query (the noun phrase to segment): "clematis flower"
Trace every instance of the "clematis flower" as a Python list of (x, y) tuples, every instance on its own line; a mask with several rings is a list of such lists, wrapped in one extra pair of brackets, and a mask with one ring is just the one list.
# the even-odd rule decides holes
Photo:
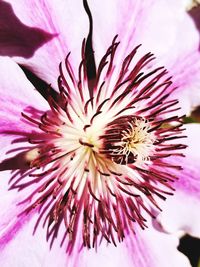
[[(13, 42), (11, 27), (3, 28), (0, 36), (2, 55), (12, 56), (15, 61), (25, 66), (56, 89), (57, 94), (54, 98), (47, 87), (44, 99), (26, 77), (22, 70), (8, 57), (0, 57), (1, 83), (1, 162), (0, 167), (2, 171), (1, 202), (1, 266), (32, 266), (103, 266), (119, 266), (123, 264), (127, 266), (190, 266), (186, 257), (176, 250), (178, 238), (165, 232), (170, 226), (198, 234), (198, 220), (191, 221), (197, 213), (190, 212), (190, 220), (183, 218), (193, 204), (198, 208), (199, 181), (196, 167), (197, 157), (195, 148), (199, 125), (183, 127), (183, 114), (190, 112), (192, 107), (199, 104), (199, 35), (193, 22), (184, 11), (185, 1), (178, 5), (169, 6), (165, 1), (127, 1), (126, 5), (110, 1), (106, 3), (107, 9), (103, 14), (99, 8), (104, 1), (87, 2), (83, 1), (90, 20), (90, 32), (86, 41), (88, 21), (82, 3), (69, 3), (65, 1), (44, 1), (28, 4), (26, 0), (15, 3), (2, 1), (1, 5), (31, 33), (35, 33), (35, 28), (44, 37), (41, 42), (36, 42), (24, 47), (22, 42)], [(173, 212), (180, 197), (188, 201), (183, 212), (178, 212), (175, 220)], [(187, 25), (187, 35), (184, 44), (176, 39), (178, 31)], [(167, 196), (169, 200), (162, 214), (158, 216)], [(26, 37), (21, 30), (21, 41)], [(90, 51), (92, 43), (95, 52)], [(192, 193), (189, 203), (187, 196)], [(163, 25), (167, 25), (163, 34)], [(156, 52), (157, 59), (151, 52)], [(168, 67), (169, 73), (163, 65)], [(189, 141), (184, 140), (187, 135)], [(65, 9), (67, 15), (63, 16)]]

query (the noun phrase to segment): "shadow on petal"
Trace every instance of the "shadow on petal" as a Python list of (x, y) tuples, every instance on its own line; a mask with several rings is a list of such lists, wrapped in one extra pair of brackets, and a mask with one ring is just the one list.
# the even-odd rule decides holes
[[(200, 34), (200, 6), (198, 6), (189, 11), (189, 13), (193, 20), (195, 24), (198, 31), (199, 31), (199, 36)], [(199, 44), (199, 51), (200, 49), (200, 42)]]
[(9, 170), (19, 170), (17, 169), (24, 170), (28, 170), (30, 167), (30, 165), (26, 159), (26, 153), (24, 152), (22, 152), (13, 157), (8, 158), (4, 160), (0, 163), (0, 171)]
[(14, 13), (11, 5), (1, 0), (0, 5), (0, 56), (11, 56), (9, 57), (17, 56), (21, 56), (26, 58), (30, 58), (36, 50), (47, 42), (51, 40), (59, 34), (55, 33), (53, 34), (44, 31), (44, 30), (38, 28), (32, 27), (27, 26), (20, 21)]

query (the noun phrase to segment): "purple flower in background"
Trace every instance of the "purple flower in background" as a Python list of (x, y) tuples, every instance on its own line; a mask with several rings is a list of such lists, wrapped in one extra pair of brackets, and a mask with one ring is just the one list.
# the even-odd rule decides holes
[[(0, 82), (1, 94), (0, 100), (1, 110), (1, 181), (0, 196), (2, 205), (0, 213), (1, 219), (0, 226), (1, 266), (72, 266), (159, 266), (190, 266), (186, 257), (176, 250), (178, 237), (166, 233), (179, 230), (198, 236), (200, 232), (198, 216), (191, 206), (199, 207), (199, 192), (198, 155), (195, 150), (198, 142), (199, 125), (193, 124), (183, 125), (183, 115), (191, 112), (192, 108), (199, 104), (200, 96), (198, 89), (200, 84), (199, 71), (200, 64), (199, 51), (199, 34), (192, 20), (185, 12), (185, 1), (174, 2), (168, 1), (128, 1), (122, 3), (117, 1), (78, 1), (72, 3), (68, 1), (28, 1), (24, 0), (14, 4), (8, 1), (0, 3), (7, 13), (12, 15), (10, 21), (18, 21), (21, 28), (25, 27), (26, 31), (19, 30), (20, 41), (13, 39), (14, 29), (6, 28), (4, 23), (0, 23), (0, 36), (1, 54), (0, 63), (1, 78)], [(14, 61), (44, 80), (57, 92), (52, 96), (52, 88), (42, 88), (45, 98), (41, 96)], [(31, 45), (23, 45), (23, 40), (27, 40), (27, 30), (31, 34), (39, 33), (40, 42), (33, 37)]]

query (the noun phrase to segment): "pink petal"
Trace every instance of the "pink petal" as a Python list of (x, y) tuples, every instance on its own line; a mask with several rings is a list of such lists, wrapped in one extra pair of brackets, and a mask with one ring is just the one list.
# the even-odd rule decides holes
[(51, 251), (45, 237), (45, 231), (42, 229), (33, 236), (33, 229), (35, 222), (36, 216), (29, 220), (25, 219), (17, 222), (12, 230), (10, 226), (10, 235), (12, 235), (10, 240), (6, 240), (7, 242), (1, 236), (0, 241), (0, 266), (6, 267), (17, 266), (23, 267), (21, 266), (48, 267), (52, 267), (56, 266), (63, 267), (67, 267), (68, 258), (65, 252), (65, 249), (60, 247), (59, 242), (55, 243)]
[[(193, 108), (200, 104), (200, 77), (199, 72), (200, 66), (199, 37), (199, 33), (192, 18), (185, 12), (188, 1), (158, 1), (154, 0), (144, 1), (114, 1), (104, 2), (100, 1), (89, 1), (94, 21), (94, 45), (95, 55), (98, 62), (103, 55), (104, 51), (108, 48), (116, 34), (118, 34), (118, 40), (121, 42), (118, 48), (118, 53), (116, 57), (119, 64), (123, 59), (137, 44), (143, 44), (139, 50), (143, 56), (145, 52), (151, 52), (155, 54), (159, 66), (165, 66), (169, 71), (169, 75), (173, 75), (174, 87), (180, 87), (169, 97), (179, 99), (182, 109), (180, 114), (189, 114)], [(106, 9), (100, 13), (101, 6), (106, 6)]]
[(26, 266), (31, 265), (35, 267), (44, 266), (42, 267), (55, 266), (55, 258), (57, 266), (62, 267), (77, 267), (81, 266), (94, 267), (106, 266), (113, 267), (123, 266), (144, 267), (148, 266), (155, 267), (166, 267), (170, 266), (175, 267), (179, 266), (184, 267), (190, 267), (188, 259), (181, 253), (177, 250), (178, 242), (178, 238), (158, 231), (153, 228), (149, 228), (144, 231), (140, 229), (136, 229), (136, 235), (128, 236), (123, 243), (119, 244), (117, 248), (112, 245), (107, 245), (103, 242), (96, 253), (95, 249), (89, 249), (84, 248), (80, 251), (76, 250), (70, 255), (65, 254), (65, 248), (59, 246), (59, 236), (50, 251), (49, 246), (45, 239), (45, 231), (40, 228), (33, 237), (32, 233), (37, 217), (37, 213), (29, 222), (29, 218), (23, 222), (18, 222), (20, 225), (20, 229), (14, 228), (14, 232), (10, 228), (7, 236), (12, 233), (12, 238), (9, 240), (2, 239), (2, 234), (0, 240), (0, 265), (6, 267), (11, 267), (15, 262), (15, 266)]
[(199, 91), (200, 83), (200, 49), (199, 51), (200, 43), (200, 37), (198, 28), (200, 24), (200, 8), (197, 8), (195, 14), (193, 22), (190, 17), (184, 15), (181, 22), (177, 28), (177, 41), (172, 49), (169, 54), (169, 57), (163, 56), (163, 62), (170, 71), (173, 76), (174, 85), (179, 88), (171, 95), (171, 98), (175, 98), (179, 100), (182, 110), (185, 114), (190, 115), (191, 111), (196, 107), (200, 105), (200, 89)]
[[(30, 129), (27, 124), (23, 123), (21, 113), (22, 111), (31, 109), (32, 111), (35, 110), (45, 111), (49, 109), (47, 103), (41, 95), (36, 91), (32, 85), (27, 79), (25, 75), (18, 65), (10, 59), (6, 57), (5, 58), (1, 57), (0, 60), (0, 74), (1, 78), (0, 83), (0, 118), (1, 116), (0, 125), (1, 142), (0, 144), (1, 152), (0, 161), (5, 157), (4, 152), (8, 151), (10, 146), (11, 142), (18, 137), (18, 133), (21, 133), (22, 136), (27, 133)], [(18, 146), (17, 142), (16, 144), (11, 147), (14, 148)]]
[[(60, 245), (65, 229), (64, 225), (59, 228), (58, 236), (50, 250), (50, 242), (46, 242), (46, 229), (42, 229), (42, 222), (38, 228), (34, 235), (33, 232), (39, 215), (37, 209), (32, 213), (18, 215), (27, 208), (27, 204), (19, 204), (19, 202), (24, 200), (34, 189), (34, 185), (27, 189), (19, 191), (15, 190), (8, 190), (8, 182), (12, 174), (10, 171), (3, 171), (1, 174), (0, 201), (0, 266), (7, 267), (15, 266), (24, 267), (28, 266), (41, 267), (53, 267), (57, 266), (62, 267), (72, 266), (73, 259), (70, 258), (70, 264), (68, 265), (69, 261), (65, 246), (61, 247)], [(56, 259), (56, 265), (54, 264)]]
[(0, 243), (0, 247), (4, 241), (3, 239), (2, 241), (2, 236), (5, 236), (5, 234), (8, 230), (10, 225), (12, 225), (16, 224), (16, 221), (17, 215), (20, 211), (20, 207), (16, 208), (16, 204), (20, 201), (20, 195), (15, 192), (17, 191), (12, 190), (8, 190), (8, 182), (11, 176), (11, 175), (10, 171), (3, 171), (5, 172), (1, 172), (1, 178), (0, 197), (0, 204), (1, 202), (0, 215), (1, 220), (0, 223), (0, 233), (1, 239)]
[(200, 181), (199, 166), (200, 159), (199, 148), (200, 124), (189, 124), (186, 125), (188, 137), (186, 141), (189, 147), (186, 149), (185, 153), (186, 157), (181, 159), (177, 163), (183, 166), (183, 171), (176, 174), (181, 178), (173, 185), (176, 190), (174, 196), (170, 197), (163, 206), (163, 211), (160, 216), (161, 223), (166, 230), (170, 232), (175, 232), (181, 230), (194, 236), (200, 237), (200, 225), (199, 221), (200, 199)]
[[(55, 266), (55, 262), (54, 259), (58, 257), (56, 261), (59, 266), (66, 266), (67, 256), (66, 258), (65, 248), (61, 249), (58, 241), (50, 252), (49, 243), (46, 242), (45, 231), (41, 229), (33, 236), (33, 232), (36, 221), (38, 217), (38, 214), (34, 215), (20, 216), (19, 215), (25, 208), (23, 204), (19, 205), (19, 202), (24, 200), (37, 186), (36, 184), (25, 190), (17, 191), (17, 189), (9, 190), (10, 185), (9, 180), (16, 173), (9, 171), (1, 171), (0, 201), (0, 266), (39, 266)], [(30, 106), (38, 111), (45, 111), (49, 109), (46, 100), (35, 90), (22, 71), (12, 60), (6, 57), (0, 59), (0, 74), (1, 78), (0, 83), (0, 116), (1, 118), (0, 123), (1, 141), (0, 145), (1, 153), (1, 160), (4, 160), (5, 156), (4, 154), (10, 149), (17, 148), (19, 144), (11, 142), (18, 137), (16, 133), (25, 134), (32, 129), (21, 121), (21, 111), (27, 110)], [(2, 168), (4, 161), (0, 162), (0, 169)], [(23, 174), (23, 170), (18, 171)], [(19, 146), (23, 146), (20, 142)], [(13, 131), (13, 134), (9, 133)]]
[(178, 243), (178, 239), (174, 236), (162, 233), (152, 228), (150, 228), (143, 231), (137, 228), (136, 235), (132, 234), (132, 236), (127, 236), (127, 239), (116, 247), (112, 245), (101, 244), (99, 249), (95, 252), (94, 250), (85, 251), (77, 263), (77, 266), (98, 267), (104, 266), (115, 267), (121, 266), (128, 267), (130, 266), (135, 267), (144, 267), (148, 266), (155, 267), (166, 267), (170, 266), (174, 267), (181, 266), (183, 267), (190, 266), (188, 259), (181, 253), (177, 249)]
[[(20, 1), (9, 1), (4, 2), (3, 0), (0, 4), (0, 8), (5, 10), (4, 16), (0, 16), (0, 25), (2, 25), (3, 29), (1, 29), (0, 40), (1, 53), (5, 55), (9, 48), (8, 56), (23, 56), (25, 53), (25, 58), (20, 57), (14, 58), (20, 63), (25, 65), (43, 79), (55, 86), (58, 75), (58, 65), (66, 56), (70, 51), (72, 52), (73, 66), (77, 66), (80, 61), (81, 47), (83, 38), (87, 37), (88, 31), (88, 19), (83, 7), (82, 1), (69, 1), (55, 0), (35, 1), (24, 0)], [(31, 33), (28, 35), (29, 41), (31, 43), (33, 38), (36, 38), (38, 33), (35, 29), (37, 28), (40, 33), (44, 31), (51, 40), (38, 48), (35, 52), (33, 57), (29, 58), (27, 54), (31, 45), (32, 44), (27, 44), (27, 32)], [(19, 38), (14, 38), (16, 35), (16, 27), (18, 30)], [(19, 33), (19, 23), (22, 30)], [(13, 26), (14, 22), (16, 22), (18, 26)], [(26, 40), (26, 42), (19, 42), (19, 40)], [(3, 27), (6, 23), (7, 27)]]
[[(101, 58), (103, 52), (108, 48), (116, 34), (119, 34), (118, 40), (122, 43), (123, 49), (123, 53), (127, 53), (140, 43), (143, 45), (145, 51), (156, 53), (157, 56), (165, 54), (177, 43), (177, 28), (185, 16), (184, 12), (186, 5), (186, 1), (165, 1), (149, 0), (144, 2), (138, 0), (134, 1), (128, 0), (122, 2), (120, 1), (102, 1), (99, 0), (95, 1), (88, 1), (93, 15), (94, 25), (94, 38), (95, 54), (97, 58)], [(106, 7), (104, 11), (100, 12), (102, 6)]]

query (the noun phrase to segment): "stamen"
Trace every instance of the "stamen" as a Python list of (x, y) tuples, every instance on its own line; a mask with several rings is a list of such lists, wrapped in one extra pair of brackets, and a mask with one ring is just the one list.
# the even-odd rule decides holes
[(154, 143), (156, 139), (153, 133), (149, 132), (150, 128), (150, 125), (148, 121), (142, 118), (128, 115), (130, 116), (124, 116), (120, 117), (107, 125), (106, 128), (105, 134), (99, 137), (103, 139), (103, 149), (99, 152), (107, 155), (106, 156), (111, 158), (115, 162), (118, 164), (127, 164), (134, 163), (141, 164), (149, 159), (150, 155), (154, 152)]

